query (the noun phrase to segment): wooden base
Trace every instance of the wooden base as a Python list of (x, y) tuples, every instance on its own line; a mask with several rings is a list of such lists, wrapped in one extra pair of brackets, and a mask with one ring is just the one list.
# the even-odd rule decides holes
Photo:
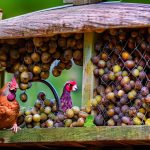
[(90, 146), (117, 145), (150, 145), (150, 126), (131, 126), (121, 127), (123, 126), (111, 127), (106, 126), (104, 127), (93, 127), (63, 128), (40, 129), (23, 129), (16, 134), (14, 134), (10, 131), (2, 130), (0, 132), (0, 147), (3, 146), (12, 145), (17, 144), (18, 146), (22, 144), (31, 144), (36, 143), (34, 144), (40, 145), (65, 146), (88, 147), (86, 146), (92, 145)]

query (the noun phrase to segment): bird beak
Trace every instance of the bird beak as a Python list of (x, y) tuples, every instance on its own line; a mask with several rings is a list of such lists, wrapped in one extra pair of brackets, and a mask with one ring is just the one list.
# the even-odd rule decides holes
[(74, 85), (73, 87), (73, 91), (77, 91), (78, 89), (77, 85)]

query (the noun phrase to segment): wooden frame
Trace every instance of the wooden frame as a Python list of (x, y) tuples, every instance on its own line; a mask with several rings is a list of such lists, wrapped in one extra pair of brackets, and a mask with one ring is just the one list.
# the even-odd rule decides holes
[(90, 105), (90, 102), (93, 97), (93, 90), (95, 85), (95, 81), (93, 73), (94, 66), (92, 62), (91, 63), (91, 58), (94, 52), (95, 33), (91, 32), (88, 32), (84, 34), (84, 44), (83, 61), (83, 70), (82, 87), (82, 106), (86, 106)]
[(99, 146), (104, 144), (111, 145), (150, 145), (150, 142), (148, 142), (150, 139), (150, 127), (148, 126), (131, 126), (121, 127), (123, 126), (111, 127), (104, 126), (102, 127), (87, 127), (67, 128), (61, 128), (41, 129), (23, 129), (16, 134), (14, 134), (10, 131), (0, 131), (0, 142), (0, 146), (4, 146), (4, 143), (8, 144), (18, 144), (19, 145), (27, 143), (39, 143), (45, 145), (59, 145), (63, 146), (68, 145), (74, 146), (83, 147), (90, 145), (99, 145)]
[[(93, 67), (90, 58), (93, 52), (93, 45), (95, 36), (93, 32), (101, 32), (106, 29), (111, 28), (125, 28), (150, 27), (150, 5), (142, 4), (114, 3), (98, 3), (100, 4), (85, 5), (76, 7), (69, 6), (65, 8), (53, 10), (48, 10), (36, 12), (1, 21), (0, 24), (0, 39), (20, 38), (35, 37), (39, 36), (40, 37), (49, 36), (61, 33), (76, 33), (85, 32), (84, 55), (84, 67), (83, 76), (85, 77), (83, 80), (83, 98), (82, 103), (83, 105), (88, 104), (92, 95), (92, 90), (95, 84), (92, 84), (94, 81), (92, 74), (92, 69)], [(57, 144), (64, 145), (70, 145), (75, 146), (82, 147), (90, 145), (100, 145), (105, 143), (114, 144), (126, 144), (130, 145), (139, 144), (145, 144), (149, 145), (150, 139), (150, 126), (127, 126), (121, 127), (117, 127), (98, 127), (68, 128), (46, 129), (24, 129), (16, 134), (12, 134), (11, 131), (0, 131), (0, 146), (4, 146), (6, 144), (16, 145), (16, 143), (25, 144), (30, 142), (33, 143), (40, 143), (40, 145), (53, 145)], [(90, 69), (87, 68), (90, 66)]]
[[(4, 72), (2, 71), (0, 71), (0, 89), (3, 85), (4, 79)], [(0, 20), (2, 20), (2, 16), (3, 14), (2, 9), (0, 9)], [(1, 67), (0, 69), (2, 69)]]
[(103, 0), (63, 0), (64, 3), (73, 3), (74, 5), (78, 5), (89, 4), (101, 2)]

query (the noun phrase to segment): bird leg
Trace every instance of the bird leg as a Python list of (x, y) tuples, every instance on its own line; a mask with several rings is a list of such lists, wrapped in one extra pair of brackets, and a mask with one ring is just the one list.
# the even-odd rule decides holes
[(16, 133), (20, 130), (22, 129), (15, 123), (11, 129), (14, 133)]

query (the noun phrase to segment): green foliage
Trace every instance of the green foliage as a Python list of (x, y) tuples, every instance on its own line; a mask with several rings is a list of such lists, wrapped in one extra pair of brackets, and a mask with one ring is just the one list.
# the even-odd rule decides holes
[(3, 9), (4, 14), (4, 18), (7, 18), (16, 16), (27, 13), (39, 10), (48, 8), (58, 6), (63, 5), (63, 0), (6, 0), (8, 1), (4, 0), (0, 0), (0, 8)]
[(94, 117), (95, 116), (90, 115), (86, 118), (86, 121), (84, 125), (84, 127), (88, 127), (97, 126), (93, 123)]

